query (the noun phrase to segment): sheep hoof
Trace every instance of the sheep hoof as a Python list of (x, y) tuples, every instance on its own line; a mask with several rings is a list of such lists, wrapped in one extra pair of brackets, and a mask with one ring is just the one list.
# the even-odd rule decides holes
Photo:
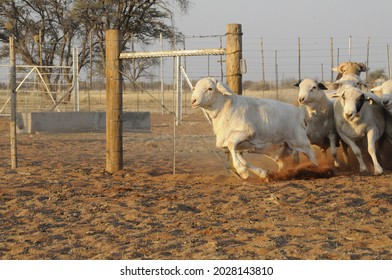
[(262, 179), (267, 179), (267, 171), (259, 168), (257, 172), (257, 175)]
[(368, 169), (365, 167), (360, 167), (360, 173), (368, 173)]
[(241, 178), (245, 180), (246, 179), (249, 177), (249, 172), (246, 170), (240, 173), (239, 174)]
[(383, 169), (381, 168), (376, 168), (374, 171), (374, 175), (382, 175), (383, 173)]

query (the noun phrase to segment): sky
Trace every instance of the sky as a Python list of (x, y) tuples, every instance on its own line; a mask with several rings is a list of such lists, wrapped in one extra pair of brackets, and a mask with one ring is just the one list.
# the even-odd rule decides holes
[[(367, 46), (369, 42), (369, 66), (371, 70), (384, 69), (388, 73), (387, 44), (392, 44), (392, 38), (390, 14), (392, 10), (392, 0), (322, 0), (269, 0), (243, 0), (239, 1), (225, 0), (193, 0), (189, 12), (185, 15), (176, 14), (175, 21), (176, 26), (186, 37), (185, 45), (187, 49), (218, 48), (221, 44), (219, 38), (193, 38), (193, 36), (222, 35), (226, 33), (226, 25), (230, 23), (237, 23), (242, 25), (243, 37), (243, 57), (246, 61), (248, 71), (243, 76), (243, 80), (261, 80), (262, 76), (261, 57), (261, 37), (263, 42), (264, 59), (266, 80), (275, 78), (275, 54), (277, 54), (278, 74), (279, 78), (298, 78), (298, 38), (300, 38), (301, 60), (301, 77), (307, 76), (319, 79), (330, 80), (331, 76), (331, 36), (334, 56), (333, 62), (335, 67), (338, 62), (349, 61), (367, 62)], [(195, 78), (207, 75), (221, 75), (219, 57), (210, 57), (208, 62), (206, 58), (187, 59), (186, 66), (189, 75)]]

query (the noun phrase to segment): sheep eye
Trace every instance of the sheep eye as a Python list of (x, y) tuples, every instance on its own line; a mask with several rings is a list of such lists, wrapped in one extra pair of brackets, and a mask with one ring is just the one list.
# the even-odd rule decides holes
[(316, 89), (315, 85), (312, 89), (312, 90), (316, 90)]
[(210, 91), (213, 89), (211, 88), (206, 89), (209, 91)]

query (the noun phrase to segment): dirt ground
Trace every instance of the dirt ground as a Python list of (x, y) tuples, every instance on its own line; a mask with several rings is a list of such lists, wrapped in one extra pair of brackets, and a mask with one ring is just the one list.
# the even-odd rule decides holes
[[(124, 133), (124, 170), (112, 175), (105, 171), (105, 134), (101, 132), (94, 133), (17, 135), (19, 168), (15, 172), (10, 169), (9, 123), (7, 117), (0, 118), (0, 259), (233, 259), (392, 259), (392, 172), (387, 170), (383, 176), (359, 175), (355, 164), (343, 170), (333, 170), (330, 159), (325, 160), (319, 155), (322, 166), (317, 169), (308, 169), (306, 160), (301, 158), (302, 167), (278, 174), (272, 161), (259, 156), (249, 156), (254, 162), (271, 171), (271, 180), (267, 183), (253, 176), (246, 180), (240, 180), (227, 170), (224, 152), (215, 149), (212, 129), (199, 111), (185, 115), (183, 125), (176, 127), (176, 141), (173, 145), (173, 117), (153, 114), (151, 134)], [(175, 175), (173, 160), (175, 154)]]

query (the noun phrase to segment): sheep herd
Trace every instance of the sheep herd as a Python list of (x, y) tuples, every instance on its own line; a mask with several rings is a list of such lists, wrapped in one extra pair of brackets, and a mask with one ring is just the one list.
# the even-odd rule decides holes
[[(369, 172), (363, 158), (363, 153), (367, 151), (371, 158), (373, 165), (373, 175), (382, 175), (384, 171), (379, 161), (383, 154), (382, 149), (386, 141), (392, 142), (392, 80), (385, 81), (373, 88), (368, 93), (362, 90), (363, 83), (360, 78), (360, 73), (368, 70), (363, 63), (353, 62), (344, 62), (334, 69), (338, 74), (333, 91), (328, 91), (325, 85), (309, 78), (304, 79), (295, 84), (298, 88), (298, 107), (287, 103), (272, 99), (251, 97), (234, 94), (226, 84), (210, 77), (199, 80), (196, 85), (192, 94), (191, 101), (192, 108), (202, 108), (210, 118), (216, 138), (216, 147), (227, 150), (230, 156), (233, 171), (243, 179), (247, 179), (250, 171), (263, 179), (268, 179), (267, 171), (248, 162), (243, 156), (244, 152), (263, 154), (274, 160), (277, 164), (280, 172), (284, 167), (284, 158), (292, 157), (296, 164), (299, 160), (299, 153), (303, 153), (310, 161), (313, 166), (319, 166), (312, 146), (317, 146), (323, 151), (329, 150), (336, 168), (348, 164), (348, 154), (349, 148), (357, 159), (359, 164), (360, 172)], [(337, 147), (342, 146), (342, 159), (338, 158)]]

